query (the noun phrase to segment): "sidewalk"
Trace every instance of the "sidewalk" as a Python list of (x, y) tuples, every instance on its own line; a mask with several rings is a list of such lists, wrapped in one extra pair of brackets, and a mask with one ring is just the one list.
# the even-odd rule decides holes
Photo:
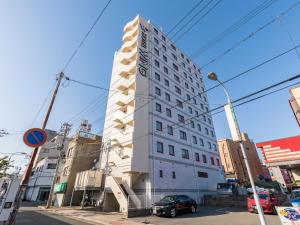
[(110, 213), (95, 211), (87, 210), (83, 210), (75, 207), (69, 208), (64, 207), (60, 208), (56, 208), (46, 209), (43, 207), (38, 207), (41, 209), (50, 213), (52, 213), (78, 220), (84, 222), (93, 224), (98, 225), (143, 225), (146, 223), (143, 223), (135, 221), (128, 219), (121, 213), (113, 212), (108, 212)]

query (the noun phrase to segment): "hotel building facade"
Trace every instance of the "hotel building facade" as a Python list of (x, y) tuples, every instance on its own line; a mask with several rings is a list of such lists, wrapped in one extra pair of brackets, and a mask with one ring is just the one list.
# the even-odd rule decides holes
[(218, 182), (224, 182), (224, 176), (221, 165), (213, 123), (209, 110), (209, 105), (201, 72), (191, 60), (182, 52), (155, 26), (138, 15), (134, 20), (128, 23), (124, 28), (123, 45), (115, 54), (113, 66), (103, 134), (103, 150), (100, 157), (101, 167), (110, 173), (105, 180), (105, 186), (107, 191), (106, 204), (109, 209), (109, 202), (118, 202), (121, 211), (127, 211), (131, 206), (137, 208), (149, 207), (154, 202), (166, 195), (177, 194), (186, 194), (200, 202), (204, 194), (215, 194)]

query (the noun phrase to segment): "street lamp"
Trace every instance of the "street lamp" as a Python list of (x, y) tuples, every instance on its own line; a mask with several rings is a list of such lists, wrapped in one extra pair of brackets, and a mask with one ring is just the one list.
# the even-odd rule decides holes
[(216, 73), (212, 72), (211, 71), (208, 75), (209, 80), (217, 81), (223, 89), (227, 97), (227, 101), (228, 103), (226, 107), (225, 105), (225, 109), (229, 123), (231, 122), (232, 123), (228, 125), (234, 126), (233, 127), (232, 137), (234, 133), (237, 139), (238, 139), (247, 170), (250, 182), (253, 192), (254, 198), (258, 212), (261, 225), (266, 225), (266, 223), (263, 211), (260, 202), (255, 186), (255, 185), (251, 171), (244, 145), (241, 137), (241, 133), (238, 124), (235, 114), (233, 106), (229, 95), (227, 90), (225, 86), (218, 78)]

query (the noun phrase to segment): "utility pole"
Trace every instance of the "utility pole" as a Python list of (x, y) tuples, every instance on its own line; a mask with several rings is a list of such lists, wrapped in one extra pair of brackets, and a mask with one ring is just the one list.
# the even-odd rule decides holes
[(56, 182), (59, 165), (60, 161), (63, 156), (63, 152), (65, 140), (71, 129), (71, 125), (67, 123), (63, 123), (61, 127), (61, 132), (63, 135), (62, 139), (62, 143), (59, 147), (59, 145), (57, 145), (57, 150), (59, 151), (59, 155), (57, 160), (55, 172), (52, 183), (49, 196), (48, 199), (46, 208), (50, 208), (52, 205), (52, 199), (54, 191), (54, 187)]
[[(32, 153), (30, 161), (24, 174), (21, 183), (20, 188), (17, 194), (13, 212), (12, 212), (8, 221), (8, 225), (13, 225), (15, 222), (16, 216), (18, 212), (18, 210), (20, 206), (22, 195), (28, 183), (31, 172), (32, 172), (33, 164), (35, 160), (38, 150), (38, 148), (35, 148)], [(65, 76), (63, 72), (60, 72), (59, 77), (58, 75), (56, 87), (53, 93), (47, 112), (42, 125), (42, 127), (43, 131), (46, 127), (51, 112), (62, 80)]]

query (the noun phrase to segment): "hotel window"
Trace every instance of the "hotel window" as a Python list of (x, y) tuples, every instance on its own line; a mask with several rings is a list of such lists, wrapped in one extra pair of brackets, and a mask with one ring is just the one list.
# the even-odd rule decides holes
[(200, 116), (199, 115), (198, 111), (196, 109), (195, 111), (196, 117)]
[(187, 140), (187, 136), (186, 132), (180, 130), (179, 132), (180, 136), (180, 139), (185, 140)]
[(197, 137), (196, 136), (192, 136), (193, 143), (196, 144), (197, 144)]
[(210, 118), (209, 119), (208, 117), (208, 122), (211, 126), (212, 122)]
[(162, 110), (161, 109), (161, 105), (158, 103), (156, 103), (156, 110), (157, 112), (161, 112)]
[(184, 71), (183, 74), (184, 72), (184, 77), (187, 78), (187, 75)]
[(167, 108), (166, 109), (166, 113), (167, 117), (172, 117), (172, 113), (171, 109)]
[(204, 146), (204, 140), (201, 138), (199, 138), (200, 144), (200, 146)]
[(168, 73), (168, 67), (167, 69), (164, 65), (163, 70), (167, 75)]
[(191, 99), (190, 95), (188, 94), (187, 93), (186, 97), (188, 101)]
[(195, 98), (193, 98), (193, 104), (197, 105), (197, 102)]
[(175, 149), (173, 145), (169, 145), (168, 148), (169, 146), (169, 155), (174, 156), (175, 156)]
[(171, 126), (167, 126), (167, 131), (169, 135), (173, 135), (173, 127)]
[(180, 79), (175, 73), (174, 76), (175, 82), (176, 80), (179, 84), (180, 83)]
[(207, 106), (206, 108), (206, 112), (209, 112), (209, 110)]
[(209, 149), (212, 149), (212, 146), (210, 142), (209, 141), (207, 142), (208, 144)]
[(170, 45), (173, 50), (176, 51), (176, 47), (172, 44)]
[(204, 91), (205, 93), (204, 87), (201, 88), (203, 93)]
[(169, 87), (169, 81), (166, 79), (164, 79), (164, 82), (165, 86)]
[(159, 42), (158, 39), (154, 37), (154, 41), (156, 45), (157, 44), (158, 46)]
[(186, 149), (181, 149), (182, 153), (182, 158), (187, 159), (189, 159), (189, 151)]
[(203, 163), (207, 163), (207, 160), (206, 155), (202, 154), (202, 159)]
[(202, 172), (198, 171), (198, 177), (207, 178), (208, 178), (208, 173), (204, 172)]
[(220, 166), (220, 161), (217, 157), (216, 162), (217, 160), (217, 166)]
[(174, 171), (172, 171), (172, 178), (175, 179), (176, 179), (176, 175)]
[(206, 97), (203, 97), (204, 101), (207, 102), (207, 101)]
[(198, 93), (199, 98), (203, 97), (201, 95), (201, 93)]
[(198, 82), (196, 82), (196, 85), (199, 89), (200, 87), (200, 86)]
[(190, 61), (187, 57), (186, 61), (190, 64)]
[(165, 93), (165, 98), (168, 102), (169, 101), (171, 100), (170, 95), (171, 94)]
[(210, 131), (212, 137), (214, 137), (214, 132), (212, 131)]
[(159, 96), (161, 96), (161, 92), (160, 88), (156, 87), (155, 88), (155, 94)]
[(193, 112), (191, 107), (188, 107), (188, 110), (191, 115)]
[(206, 122), (206, 116), (204, 115), (202, 115), (204, 121)]
[(173, 59), (177, 61), (177, 57), (173, 52), (172, 55)]
[[(192, 68), (188, 67), (188, 70), (191, 74), (191, 69)], [(192, 79), (191, 82), (193, 82)], [(191, 79), (191, 78), (190, 77), (190, 79)]]
[(166, 52), (167, 50), (165, 45), (162, 45), (163, 50)]
[(161, 142), (157, 142), (157, 152), (159, 153), (163, 153), (163, 143)]
[(175, 92), (179, 94), (180, 96), (181, 94), (181, 89), (176, 86), (175, 87)]
[(195, 92), (195, 91), (193, 87), (191, 87), (191, 90), (194, 94)]
[(183, 53), (181, 53), (181, 56), (184, 60), (184, 56)]
[(168, 61), (166, 56), (164, 55), (163, 54), (163, 59), (166, 63)]
[(212, 157), (210, 157), (211, 161), (211, 164), (214, 165), (215, 165), (214, 158)]
[(173, 67), (177, 72), (178, 70), (178, 66), (177, 65), (173, 63)]
[(199, 124), (197, 124), (197, 127), (198, 131), (201, 131), (201, 125)]
[(213, 148), (216, 152), (217, 151), (217, 147), (216, 144), (213, 144)]
[(162, 34), (162, 40), (165, 41), (166, 41), (165, 35), (164, 37)]
[(201, 103), (200, 102), (200, 106), (202, 110), (204, 109), (204, 105)]
[(182, 123), (186, 122), (185, 121), (184, 118), (185, 117), (179, 114), (178, 115), (178, 121)]
[(185, 68), (186, 67), (185, 63), (182, 62), (182, 66)]
[(208, 128), (205, 128), (205, 134), (208, 135), (209, 135), (209, 133)]
[(160, 66), (159, 61), (155, 60), (154, 61), (155, 66), (159, 68)]
[(194, 121), (191, 121), (191, 128), (195, 128), (195, 124)]
[(66, 166), (63, 170), (63, 176), (68, 176), (70, 171), (69, 166)]
[(162, 131), (162, 122), (158, 121), (156, 121), (156, 130), (158, 131)]
[(158, 56), (159, 56), (159, 50), (155, 48), (154, 49), (154, 53)]
[(160, 75), (157, 73), (155, 73), (155, 79), (159, 81), (160, 81)]
[(195, 153), (195, 159), (198, 163), (200, 161), (200, 157), (199, 153)]
[(159, 170), (159, 175), (162, 179), (163, 175), (163, 171), (161, 170)]
[(158, 30), (155, 28), (153, 28), (156, 35), (157, 34), (158, 36)]
[(183, 104), (180, 100), (176, 99), (176, 105), (181, 108), (183, 108)]
[(185, 82), (185, 88), (189, 89), (189, 87), (188, 83)]

